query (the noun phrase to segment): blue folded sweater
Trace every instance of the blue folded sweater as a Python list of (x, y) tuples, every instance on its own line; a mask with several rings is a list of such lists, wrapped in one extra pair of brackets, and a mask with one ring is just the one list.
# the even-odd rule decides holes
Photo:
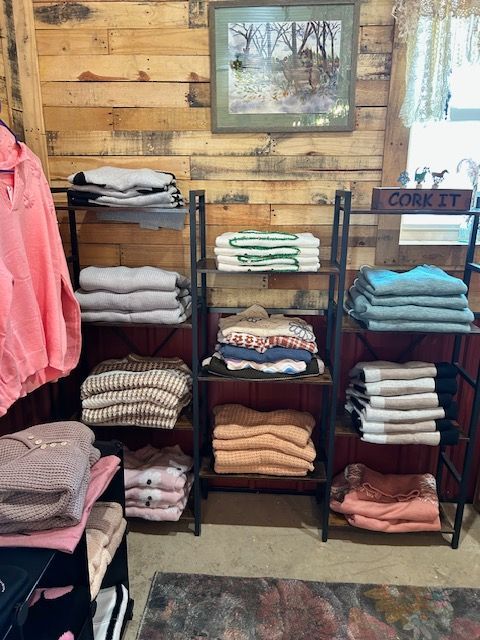
[(464, 294), (467, 292), (467, 287), (463, 281), (446, 273), (438, 267), (431, 265), (420, 265), (406, 272), (400, 273), (394, 272), (384, 269), (378, 269), (368, 266), (361, 267), (360, 274), (362, 286), (370, 293), (378, 296), (389, 295), (406, 296), (415, 295), (444, 296)]
[(279, 347), (272, 347), (268, 349), (263, 353), (260, 353), (255, 350), (227, 344), (221, 344), (218, 349), (225, 358), (231, 358), (250, 361), (258, 363), (262, 363), (275, 362), (284, 359), (291, 359), (308, 363), (312, 360), (313, 354), (307, 350), (299, 349), (294, 349)]

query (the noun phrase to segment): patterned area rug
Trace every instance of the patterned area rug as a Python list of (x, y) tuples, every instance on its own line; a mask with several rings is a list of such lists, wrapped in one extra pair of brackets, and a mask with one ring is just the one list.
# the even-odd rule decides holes
[(480, 589), (441, 589), (363, 584), (309, 582), (301, 580), (240, 578), (200, 575), (157, 573), (154, 578), (137, 640), (474, 640), (480, 639)]

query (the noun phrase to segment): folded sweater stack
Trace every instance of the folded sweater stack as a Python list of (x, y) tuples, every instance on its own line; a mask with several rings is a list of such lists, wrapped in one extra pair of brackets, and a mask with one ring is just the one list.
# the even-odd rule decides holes
[(160, 450), (148, 445), (134, 452), (126, 450), (124, 461), (126, 512), (127, 516), (154, 521), (178, 521), (186, 506), (193, 479), (193, 475), (189, 472), (194, 464), (192, 458), (184, 454), (179, 446), (167, 447)]
[(319, 254), (319, 240), (310, 233), (290, 233), (274, 231), (266, 231), (247, 230), (243, 231), (224, 233), (216, 238), (215, 254), (219, 271), (285, 271), (316, 272), (320, 269)]
[(435, 478), (430, 474), (393, 474), (385, 475), (374, 471), (362, 464), (350, 464), (345, 468), (344, 472), (335, 477), (332, 484), (330, 503), (331, 509), (344, 515), (350, 525), (368, 530), (395, 533), (430, 531), (439, 531), (441, 527)]
[(126, 426), (130, 425), (171, 429), (175, 426), (180, 412), (191, 400), (192, 379), (190, 370), (180, 358), (159, 358), (143, 357), (131, 354), (123, 359), (112, 359), (104, 361), (97, 365), (81, 386), (82, 420), (87, 424), (101, 426)]
[(358, 277), (351, 288), (344, 307), (350, 316), (360, 321), (369, 329), (375, 331), (405, 331), (468, 333), (474, 317), (473, 313), (469, 310), (466, 295), (467, 287), (463, 281), (448, 274), (438, 267), (429, 265), (420, 265), (403, 274), (381, 269), (377, 269), (367, 266), (362, 267)]
[(57, 422), (34, 426), (19, 432), (8, 434), (0, 438), (0, 533), (14, 533), (40, 531), (55, 528), (69, 527), (77, 524), (81, 521), (90, 480), (90, 468), (99, 460), (100, 452), (93, 446), (94, 434), (89, 428), (78, 422)]
[(176, 186), (175, 174), (148, 169), (130, 169), (104, 166), (94, 169), (78, 172), (69, 176), (68, 180), (73, 186), (70, 193), (73, 203), (79, 205), (98, 205), (117, 208), (132, 207), (156, 209), (163, 208), (175, 208), (183, 205), (184, 201), (182, 195)]
[(213, 447), (215, 462), (215, 472), (220, 474), (242, 473), (256, 473), (277, 476), (305, 476), (309, 471), (313, 471), (316, 452), (311, 436), (316, 421), (310, 413), (291, 410), (279, 410), (268, 412), (259, 412), (235, 403), (214, 407)]
[(91, 267), (84, 268), (80, 273), (80, 288), (75, 294), (81, 308), (82, 320), (89, 322), (107, 322), (161, 324), (176, 324), (184, 322), (191, 315), (191, 291), (189, 279), (175, 272), (153, 267), (130, 268), (125, 266), (111, 267)]
[(216, 350), (212, 358), (207, 358), (203, 363), (211, 373), (222, 376), (252, 379), (288, 379), (294, 377), (308, 377), (324, 373), (324, 362), (316, 355), (318, 351), (312, 326), (300, 318), (275, 314), (270, 316), (264, 308), (259, 305), (254, 305), (244, 311), (237, 314), (220, 319)]
[(99, 591), (107, 569), (122, 541), (126, 528), (126, 521), (123, 517), (122, 505), (115, 502), (95, 502), (87, 521), (86, 532), (89, 572), (91, 599), (95, 599)]
[(359, 429), (363, 441), (379, 444), (398, 444), (453, 445), (458, 443), (460, 431), (453, 422), (457, 417), (458, 408), (453, 398), (457, 390), (456, 368), (448, 363), (429, 363), (412, 361), (402, 364), (385, 361), (359, 362), (350, 372), (350, 382), (346, 392), (346, 410), (351, 416), (354, 426)]

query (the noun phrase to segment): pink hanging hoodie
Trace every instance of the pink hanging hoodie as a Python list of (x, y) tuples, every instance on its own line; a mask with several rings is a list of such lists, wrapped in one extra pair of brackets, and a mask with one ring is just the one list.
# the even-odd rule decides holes
[(8, 129), (0, 125), (0, 170), (7, 171), (12, 170), (14, 174), (0, 173), (0, 417), (18, 399), (45, 383), (69, 374), (78, 363), (81, 346), (80, 310), (72, 289), (51, 193), (39, 160), (23, 143), (18, 143)]

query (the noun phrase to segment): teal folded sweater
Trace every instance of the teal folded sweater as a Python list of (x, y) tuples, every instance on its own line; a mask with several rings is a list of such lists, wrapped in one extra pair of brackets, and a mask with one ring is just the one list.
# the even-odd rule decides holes
[(446, 296), (463, 294), (467, 293), (467, 287), (463, 281), (446, 273), (438, 267), (431, 265), (420, 265), (406, 272), (400, 273), (394, 272), (384, 269), (378, 269), (368, 266), (361, 267), (360, 272), (362, 285), (368, 292), (377, 296), (391, 295), (400, 296), (420, 295), (439, 296)]

